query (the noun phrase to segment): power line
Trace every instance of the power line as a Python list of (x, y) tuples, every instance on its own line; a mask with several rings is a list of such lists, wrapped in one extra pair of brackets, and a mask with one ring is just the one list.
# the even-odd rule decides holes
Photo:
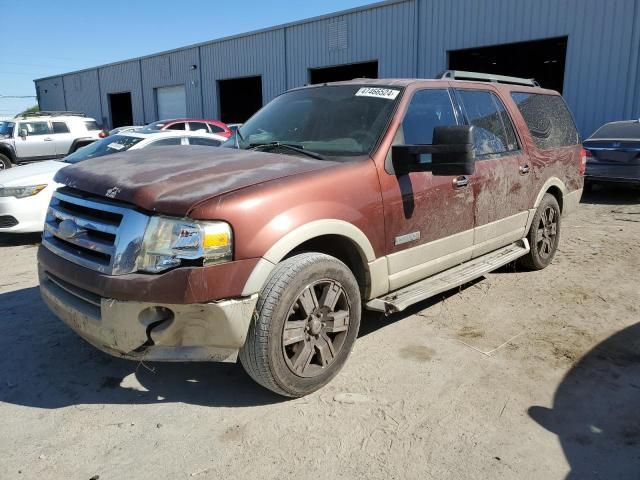
[(37, 96), (33, 95), (1, 95), (0, 93), (0, 99), (20, 99), (33, 98), (37, 98)]

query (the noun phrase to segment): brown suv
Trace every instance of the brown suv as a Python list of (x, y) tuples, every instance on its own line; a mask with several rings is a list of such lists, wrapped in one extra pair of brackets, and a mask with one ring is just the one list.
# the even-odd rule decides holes
[(168, 361), (240, 361), (256, 382), (284, 396), (303, 396), (325, 385), (343, 367), (357, 336), (363, 308), (390, 313), (467, 282), (516, 259), (532, 270), (548, 266), (557, 250), (562, 215), (577, 207), (583, 185), (581, 148), (572, 117), (560, 95), (522, 79), (488, 77), (481, 81), (459, 81), (453, 75), (437, 80), (359, 80), (294, 89), (278, 97), (251, 118), (223, 148), (158, 149), (124, 153), (67, 167), (55, 179), (65, 185), (53, 197), (38, 258), (42, 297), (51, 309), (84, 339), (105, 352), (134, 360)]

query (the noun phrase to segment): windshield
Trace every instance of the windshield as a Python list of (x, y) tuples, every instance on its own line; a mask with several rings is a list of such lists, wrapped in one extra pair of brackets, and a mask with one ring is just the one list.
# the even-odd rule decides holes
[(0, 135), (3, 136), (11, 136), (13, 132), (14, 126), (15, 124), (12, 122), (0, 121)]
[(144, 138), (122, 135), (113, 135), (94, 142), (65, 157), (64, 162), (74, 164), (86, 160), (128, 150), (135, 145), (143, 140)]
[[(225, 143), (224, 147), (248, 149), (276, 143), (285, 144), (324, 156), (335, 157), (348, 157), (369, 155), (388, 125), (401, 91), (399, 88), (371, 87), (352, 85), (335, 85), (301, 89), (286, 93), (276, 98), (238, 129), (239, 133)], [(299, 155), (293, 148), (282, 148), (277, 152)]]

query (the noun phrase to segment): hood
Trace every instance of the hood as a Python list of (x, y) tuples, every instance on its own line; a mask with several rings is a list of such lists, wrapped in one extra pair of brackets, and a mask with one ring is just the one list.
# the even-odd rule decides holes
[(29, 186), (52, 182), (56, 172), (68, 164), (58, 161), (50, 160), (48, 161), (42, 161), (15, 167), (0, 171), (0, 186)]
[(56, 181), (82, 191), (127, 202), (149, 211), (155, 211), (170, 215), (185, 216), (197, 204), (222, 194), (267, 181), (336, 166), (338, 162), (287, 155), (223, 148), (176, 146), (135, 150), (84, 161), (61, 170), (56, 176)]

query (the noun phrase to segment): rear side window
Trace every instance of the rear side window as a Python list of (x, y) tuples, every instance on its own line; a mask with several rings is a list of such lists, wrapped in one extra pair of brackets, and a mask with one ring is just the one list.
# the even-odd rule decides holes
[(474, 132), (475, 152), (477, 156), (505, 153), (519, 149), (515, 136), (513, 125), (501, 101), (492, 93), (487, 91), (465, 90), (459, 90), (458, 93), (469, 124), (475, 127)]
[(178, 122), (180, 123), (174, 123), (164, 129), (168, 130), (186, 130), (186, 124), (183, 122)]
[(62, 122), (52, 122), (53, 134), (69, 133), (70, 131), (66, 123)]
[(527, 125), (536, 144), (539, 149), (547, 149), (575, 145), (580, 143), (580, 138), (571, 114), (561, 96), (552, 95), (513, 92), (512, 97), (519, 109)]
[(202, 122), (189, 122), (189, 126), (191, 131), (199, 131), (203, 130), (205, 132), (209, 132), (209, 129), (207, 128), (207, 124)]
[(209, 124), (210, 129), (212, 133), (216, 133), (216, 134), (225, 132), (225, 130), (219, 126), (213, 124)]
[(433, 129), (438, 126), (456, 125), (456, 119), (450, 97), (447, 90), (428, 89), (417, 91), (413, 96), (402, 123), (405, 144), (422, 145), (428, 145), (432, 143), (433, 135)]
[(96, 121), (92, 120), (86, 120), (88, 121), (84, 121), (85, 126), (88, 131), (95, 131), (100, 130), (100, 129)]

